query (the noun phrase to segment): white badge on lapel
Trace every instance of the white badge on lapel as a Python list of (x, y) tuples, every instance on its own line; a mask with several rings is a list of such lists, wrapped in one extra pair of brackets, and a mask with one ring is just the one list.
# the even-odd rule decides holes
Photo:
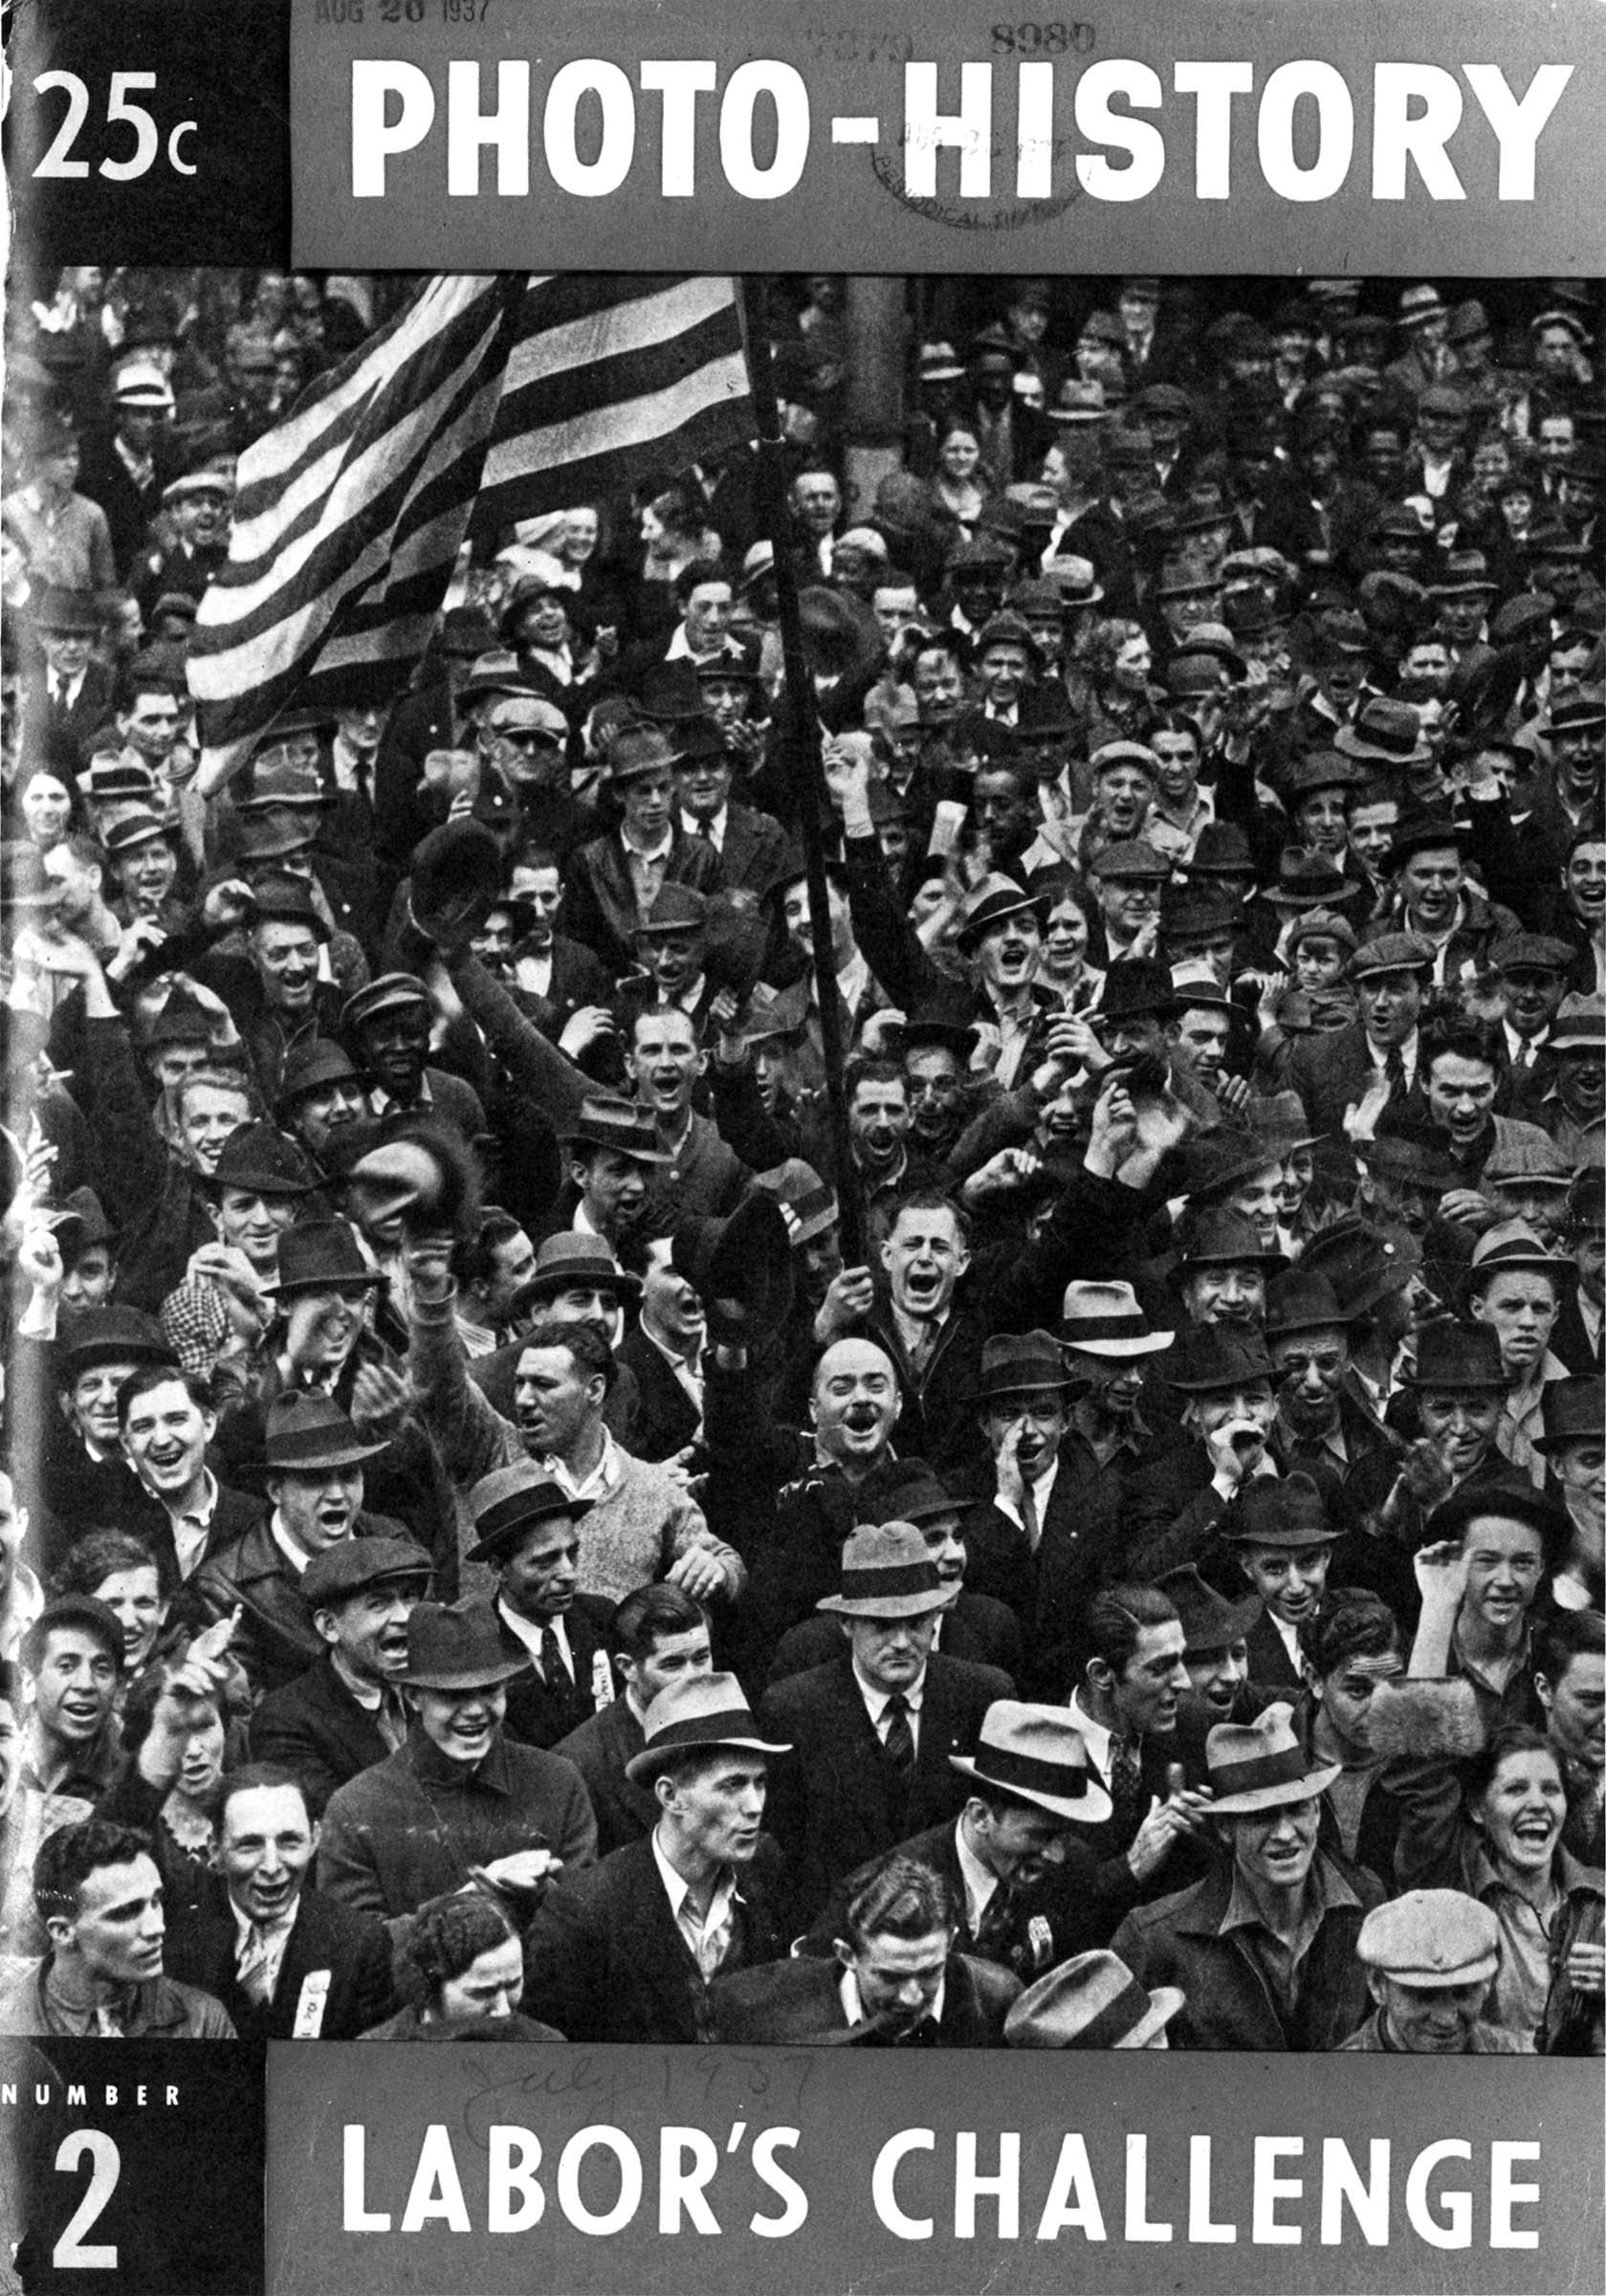
[(298, 1998), (292, 2037), (297, 2040), (319, 2039), (333, 1973), (327, 1969), (310, 1971), (303, 1978)]

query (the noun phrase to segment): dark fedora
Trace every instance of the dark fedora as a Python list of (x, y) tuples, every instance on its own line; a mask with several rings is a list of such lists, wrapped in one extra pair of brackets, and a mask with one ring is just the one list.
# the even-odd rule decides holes
[(1193, 853), (1186, 866), (1188, 879), (1255, 877), (1256, 870), (1245, 830), (1239, 822), (1211, 821), (1201, 827)]
[(465, 1561), (491, 1562), (513, 1550), (529, 1525), (559, 1516), (577, 1521), (588, 1512), (592, 1502), (577, 1499), (530, 1461), (524, 1459), (495, 1470), (474, 1482), (469, 1492), (469, 1506), (477, 1536), (475, 1544), (465, 1553)]
[(1328, 907), (1353, 894), (1355, 888), (1324, 853), (1296, 845), (1286, 847), (1279, 855), (1277, 881), (1264, 890), (1262, 897), (1276, 909), (1299, 912), (1319, 906)]
[(972, 954), (987, 933), (1005, 919), (1028, 913), (1036, 916), (1040, 929), (1047, 916), (1048, 903), (1044, 895), (1028, 892), (1014, 880), (997, 872), (988, 873), (964, 905), (960, 926), (954, 938), (961, 953)]
[(108, 856), (114, 861), (147, 845), (159, 842), (173, 844), (178, 835), (178, 825), (155, 813), (142, 809), (129, 812), (102, 832), (101, 843)]
[(567, 1119), (560, 1135), (564, 1145), (582, 1145), (610, 1149), (638, 1162), (668, 1165), (673, 1159), (658, 1145), (656, 1130), (650, 1115), (637, 1103), (619, 1096), (599, 1093), (585, 1096), (576, 1113)]
[(645, 1746), (626, 1763), (626, 1776), (634, 1783), (649, 1782), (686, 1755), (722, 1747), (772, 1757), (792, 1752), (790, 1744), (764, 1740), (737, 1677), (727, 1671), (683, 1677), (666, 1687), (649, 1704), (644, 1721)]
[(1396, 872), (1410, 856), (1421, 850), (1452, 848), (1459, 851), (1465, 847), (1467, 833), (1449, 812), (1428, 809), (1401, 817), (1391, 832), (1391, 847), (1387, 867)]
[(385, 1280), (365, 1261), (350, 1222), (339, 1219), (305, 1222), (292, 1225), (280, 1239), (276, 1281), (261, 1288), (280, 1297), (319, 1291), (363, 1287), (376, 1288)]
[(1606, 1424), (1606, 1380), (1600, 1374), (1571, 1377), (1546, 1381), (1542, 1393), (1543, 1434), (1534, 1440), (1534, 1447), (1548, 1454), (1569, 1444), (1581, 1441), (1599, 1443)]
[(237, 1128), (225, 1142), (208, 1185), (214, 1195), (229, 1187), (263, 1197), (297, 1198), (310, 1193), (320, 1183), (309, 1173), (304, 1157), (294, 1143), (270, 1123), (254, 1122)]
[(889, 1466), (891, 1480), (882, 1485), (879, 1478), (876, 1497), (860, 1501), (866, 1522), (899, 1522), (918, 1525), (946, 1515), (964, 1514), (970, 1503), (965, 1496), (951, 1491), (926, 1461), (917, 1458), (906, 1458)]
[(450, 1691), (495, 1688), (530, 1668), (534, 1661), (527, 1650), (511, 1651), (494, 1610), (484, 1602), (462, 1601), (452, 1603), (420, 1602), (409, 1615), (407, 1664), (400, 1679), (408, 1688)]
[(1185, 1190), (1199, 1207), (1221, 1197), (1260, 1172), (1282, 1162), (1280, 1148), (1246, 1128), (1223, 1125), (1187, 1141), (1184, 1152)]
[(1185, 1395), (1225, 1392), (1244, 1382), (1273, 1382), (1276, 1377), (1263, 1339), (1259, 1334), (1212, 1325), (1199, 1327), (1180, 1337), (1173, 1364), (1165, 1373), (1170, 1385)]
[(294, 1048), (286, 1054), (276, 1104), (281, 1111), (291, 1110), (303, 1096), (334, 1081), (359, 1082), (359, 1072), (344, 1049), (330, 1039), (316, 1039)]
[(58, 585), (46, 585), (29, 607), (29, 618), (35, 629), (55, 634), (98, 637), (102, 626), (103, 615), (92, 592), (73, 589)]
[(1221, 1536), (1233, 1545), (1282, 1548), (1306, 1548), (1331, 1543), (1338, 1534), (1328, 1515), (1320, 1490), (1309, 1476), (1298, 1470), (1282, 1477), (1257, 1477), (1244, 1486), (1237, 1504), (1218, 1526)]
[(1133, 1018), (1166, 1016), (1176, 1007), (1170, 968), (1155, 957), (1113, 960), (1107, 968), (1093, 1018), (1113, 1023)]
[(299, 1390), (279, 1394), (270, 1403), (266, 1416), (263, 1457), (268, 1472), (310, 1472), (324, 1468), (360, 1464), (385, 1450), (385, 1444), (363, 1442), (349, 1418), (331, 1398), (319, 1391)]
[(275, 872), (255, 878), (251, 887), (251, 923), (292, 923), (312, 932), (317, 938), (327, 941), (330, 938), (330, 928), (312, 895), (311, 887), (302, 879)]
[(1021, 1334), (1000, 1334), (989, 1338), (983, 1343), (978, 1393), (982, 1401), (1043, 1390), (1085, 1391), (1091, 1381), (1067, 1367), (1060, 1340), (1042, 1329)]
[(1258, 1594), (1234, 1602), (1204, 1580), (1195, 1565), (1188, 1564), (1160, 1575), (1154, 1584), (1172, 1601), (1183, 1628), (1186, 1654), (1227, 1648), (1245, 1639), (1265, 1607)]
[(992, 1787), (1067, 1820), (1101, 1825), (1113, 1808), (1108, 1794), (1090, 1771), (1085, 1740), (1061, 1708), (1004, 1699), (993, 1702), (983, 1717), (974, 1755), (949, 1755), (950, 1766), (983, 1793)]
[(622, 1269), (605, 1239), (583, 1231), (559, 1230), (541, 1240), (532, 1270), (522, 1281), (515, 1297), (515, 1312), (549, 1301), (567, 1289), (612, 1289), (622, 1300), (638, 1298), (642, 1289), (641, 1279)]
[(1406, 1288), (1424, 1261), (1421, 1247), (1406, 1228), (1371, 1224), (1355, 1216), (1335, 1223), (1306, 1242), (1300, 1264), (1305, 1274), (1325, 1276), (1351, 1319), (1372, 1313), (1385, 1298)]
[(840, 1205), (835, 1191), (802, 1159), (788, 1159), (784, 1163), (756, 1176), (756, 1185), (774, 1197), (780, 1206), (792, 1248), (797, 1248), (822, 1235), (840, 1222)]
[(1263, 1247), (1253, 1222), (1229, 1206), (1206, 1206), (1198, 1211), (1178, 1253), (1178, 1266), (1183, 1274), (1196, 1268), (1218, 1266), (1257, 1266), (1268, 1271), (1284, 1269), (1288, 1265), (1286, 1255)]
[(721, 1302), (736, 1302), (742, 1314), (741, 1334), (779, 1331), (791, 1306), (794, 1275), (789, 1231), (779, 1203), (767, 1193), (754, 1189), (725, 1219), (698, 1214), (679, 1221), (671, 1238), (672, 1269), (695, 1289), (708, 1314), (710, 1334), (717, 1338), (726, 1316)]
[(1565, 1508), (1546, 1498), (1530, 1485), (1516, 1480), (1492, 1486), (1463, 1485), (1429, 1513), (1425, 1526), (1426, 1542), (1460, 1541), (1472, 1522), (1481, 1517), (1497, 1517), (1514, 1520), (1531, 1527), (1541, 1538), (1547, 1567), (1554, 1569), (1569, 1550), (1574, 1534), (1572, 1519)]
[(1357, 1137), (1353, 1145), (1356, 1159), (1365, 1169), (1431, 1192), (1441, 1192), (1463, 1184), (1460, 1169), (1449, 1157), (1444, 1135), (1429, 1122), (1385, 1111), (1373, 1138)]
[(69, 1384), (83, 1372), (110, 1361), (178, 1368), (179, 1358), (155, 1317), (122, 1304), (83, 1308), (63, 1319), (55, 1356), (57, 1380)]
[[(1172, 878), (1176, 867), (1171, 858), (1141, 838), (1115, 841), (1104, 847), (1092, 863), (1090, 873), (1104, 882), (1166, 883)], [(1127, 744), (1123, 746), (1123, 758), (1138, 751), (1142, 745)], [(1122, 762), (1111, 756), (1111, 745), (1108, 745), (1102, 754), (1107, 763)]]
[(1446, 1320), (1427, 1324), (1419, 1335), (1414, 1364), (1400, 1376), (1402, 1384), (1419, 1392), (1480, 1391), (1506, 1393), (1511, 1383), (1503, 1366), (1498, 1337), (1490, 1327), (1481, 1324), (1468, 1327)]
[(466, 1139), (453, 1127), (418, 1116), (377, 1143), (348, 1167), (345, 1177), (354, 1190), (354, 1208), (374, 1228), (398, 1218), (413, 1225), (463, 1232), (473, 1224), (478, 1204), (479, 1165)]
[(214, 1028), (217, 1025), (216, 1017), (186, 991), (175, 987), (168, 995), (163, 1006), (142, 1031), (141, 1043), (147, 1051), (160, 1048), (186, 1045), (210, 1045)]
[(1303, 1266), (1274, 1279), (1267, 1289), (1265, 1327), (1266, 1339), (1289, 1334), (1346, 1327), (1353, 1318), (1341, 1305), (1331, 1280), (1322, 1273), (1309, 1271)]
[(696, 888), (671, 881), (660, 889), (646, 916), (634, 928), (633, 938), (637, 940), (665, 935), (703, 931), (708, 926), (709, 899)]
[(429, 831), (413, 851), (408, 900), (413, 921), (429, 938), (465, 938), (478, 931), (502, 894), (501, 851), (495, 837), (483, 821), (456, 818)]
[(642, 716), (660, 725), (677, 725), (706, 716), (706, 706), (694, 665), (688, 657), (655, 664), (643, 674), (635, 688), (635, 699)]

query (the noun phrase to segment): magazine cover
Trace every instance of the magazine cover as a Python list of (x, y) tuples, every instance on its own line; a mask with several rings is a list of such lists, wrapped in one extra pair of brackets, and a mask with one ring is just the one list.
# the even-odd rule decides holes
[(1600, 2286), (1606, 1976), (1606, 225), (1598, 190), (1606, 38), (1596, 0), (1167, 0), (1048, 21), (938, 8), (448, 0), (37, 0), (7, 10), (0, 848), (0, 2288), (156, 2296), (848, 2290), (1542, 2296)]

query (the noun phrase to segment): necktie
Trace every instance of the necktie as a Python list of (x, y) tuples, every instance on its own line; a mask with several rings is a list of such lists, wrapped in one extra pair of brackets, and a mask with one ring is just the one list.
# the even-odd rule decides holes
[(979, 1956), (1009, 1965), (1018, 1907), (1016, 1892), (1009, 1886), (1001, 1884), (995, 1890), (980, 1917), (975, 1936), (974, 1950)]
[(549, 1689), (561, 1689), (568, 1687), (570, 1679), (563, 1658), (561, 1646), (555, 1625), (549, 1621), (543, 1624), (540, 1637), (539, 1667), (543, 1680)]
[(271, 1997), (271, 1980), (269, 1965), (269, 1932), (263, 1925), (253, 1922), (237, 1951), (237, 1981), (248, 1998), (259, 2004), (265, 2004)]
[(893, 1795), (900, 1804), (907, 1799), (915, 1760), (915, 1749), (908, 1704), (902, 1693), (894, 1693), (889, 1698), (885, 1711), (887, 1729), (883, 1749)]
[(1406, 1078), (1402, 1054), (1398, 1046), (1390, 1046), (1387, 1050), (1384, 1065), (1384, 1073), (1391, 1098), (1402, 1094), (1406, 1089)]
[(95, 2021), (94, 2029), (98, 2037), (110, 2038), (125, 2038), (125, 2028), (121, 2016), (118, 2010), (109, 2004), (97, 2004), (94, 2014)]
[(389, 1751), (396, 1752), (406, 1743), (407, 1733), (407, 1711), (399, 1691), (388, 1688), (383, 1691), (381, 1703), (376, 1715), (377, 1727)]
[(1135, 1831), (1142, 1815), (1144, 1803), (1140, 1763), (1135, 1744), (1127, 1737), (1116, 1735), (1111, 1738), (1110, 1788), (1113, 1821), (1118, 1831)]
[(1030, 1548), (1035, 1555), (1041, 1538), (1041, 1524), (1035, 1496), (1029, 1480), (1023, 1480), (1021, 1506), (1023, 1525)]

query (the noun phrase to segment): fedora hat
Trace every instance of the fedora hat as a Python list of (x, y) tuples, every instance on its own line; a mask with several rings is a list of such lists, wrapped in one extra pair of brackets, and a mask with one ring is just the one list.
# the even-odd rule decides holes
[(840, 1592), (821, 1598), (814, 1607), (850, 1617), (897, 1618), (917, 1616), (947, 1607), (951, 1592), (941, 1584), (936, 1564), (929, 1556), (923, 1535), (911, 1522), (895, 1520), (874, 1525), (862, 1525), (853, 1530), (844, 1545)]
[(1446, 1319), (1425, 1325), (1418, 1336), (1414, 1363), (1401, 1374), (1401, 1384), (1417, 1391), (1484, 1391), (1505, 1393), (1511, 1383), (1502, 1362), (1498, 1337), (1491, 1328), (1483, 1324), (1465, 1326)]
[(520, 1283), (514, 1302), (516, 1314), (530, 1306), (550, 1299), (568, 1289), (613, 1289), (622, 1300), (638, 1298), (642, 1289), (641, 1278), (621, 1269), (609, 1246), (603, 1238), (581, 1231), (561, 1230), (546, 1236), (539, 1245), (532, 1270)]
[(791, 1744), (764, 1740), (736, 1675), (718, 1670), (671, 1682), (652, 1699), (644, 1717), (645, 1746), (626, 1762), (626, 1776), (634, 1783), (649, 1782), (686, 1755), (723, 1746), (770, 1757), (791, 1753)]
[(475, 1544), (465, 1552), (465, 1561), (491, 1562), (512, 1550), (528, 1525), (559, 1516), (577, 1520), (589, 1512), (591, 1501), (577, 1499), (530, 1461), (522, 1459), (478, 1479), (469, 1490), (469, 1507), (477, 1537)]
[(412, 856), (409, 900), (412, 920), (429, 938), (465, 938), (478, 931), (502, 894), (501, 852), (495, 835), (481, 820), (456, 818), (429, 831), (417, 846)]
[(358, 1082), (358, 1071), (344, 1049), (329, 1039), (319, 1038), (292, 1049), (285, 1057), (277, 1101), (280, 1112), (292, 1108), (300, 1097), (325, 1085), (337, 1081)]
[(1332, 1543), (1338, 1533), (1330, 1521), (1320, 1491), (1310, 1477), (1297, 1469), (1283, 1477), (1259, 1477), (1243, 1489), (1237, 1506), (1220, 1526), (1221, 1536), (1231, 1545), (1299, 1549)]
[(377, 1288), (385, 1279), (365, 1261), (351, 1224), (341, 1218), (294, 1224), (280, 1238), (276, 1280), (260, 1288), (281, 1297), (318, 1291), (363, 1287)]
[(82, 1372), (109, 1361), (179, 1367), (179, 1358), (155, 1317), (122, 1304), (84, 1308), (64, 1317), (55, 1355), (57, 1382), (70, 1384)]
[(1324, 1274), (1308, 1270), (1302, 1266), (1275, 1278), (1267, 1288), (1265, 1328), (1267, 1339), (1283, 1335), (1347, 1326), (1353, 1318), (1341, 1305), (1331, 1280)]
[(29, 606), (29, 617), (35, 629), (62, 635), (97, 636), (100, 631), (103, 617), (92, 592), (48, 585)]
[(1275, 909), (1301, 912), (1317, 907), (1327, 907), (1353, 893), (1354, 887), (1324, 853), (1296, 845), (1284, 848), (1279, 856), (1277, 881), (1263, 890), (1262, 897)]
[(534, 1660), (523, 1646), (512, 1651), (495, 1612), (488, 1603), (466, 1600), (448, 1604), (423, 1601), (412, 1610), (407, 1623), (407, 1663), (399, 1680), (408, 1688), (450, 1691), (494, 1688), (531, 1668)]
[(1311, 1132), (1303, 1103), (1297, 1092), (1290, 1089), (1251, 1099), (1247, 1113), (1250, 1130), (1275, 1155), (1287, 1156), (1296, 1150), (1313, 1146), (1326, 1136)]
[(160, 841), (173, 842), (178, 834), (178, 826), (156, 813), (142, 808), (126, 814), (102, 831), (101, 842), (108, 856), (114, 861), (147, 845)]
[(721, 1302), (734, 1301), (742, 1313), (741, 1336), (750, 1324), (756, 1333), (778, 1331), (784, 1322), (792, 1300), (793, 1275), (790, 1234), (780, 1205), (773, 1196), (754, 1189), (729, 1217), (689, 1216), (678, 1223), (671, 1238), (671, 1267), (696, 1291), (708, 1313), (710, 1335), (718, 1338), (725, 1316)]
[(1172, 1601), (1183, 1628), (1185, 1654), (1229, 1647), (1245, 1638), (1265, 1608), (1260, 1596), (1252, 1594), (1235, 1602), (1204, 1580), (1195, 1565), (1189, 1564), (1169, 1571), (1155, 1578), (1155, 1586)]
[(1534, 1439), (1534, 1447), (1547, 1454), (1569, 1443), (1582, 1440), (1599, 1442), (1606, 1420), (1606, 1382), (1600, 1374), (1575, 1376), (1546, 1381), (1542, 1392), (1543, 1434)]
[(598, 1093), (585, 1096), (559, 1134), (563, 1145), (583, 1145), (609, 1149), (644, 1164), (669, 1164), (673, 1159), (658, 1146), (656, 1131), (650, 1115), (636, 1102), (615, 1095)]
[(1187, 1239), (1179, 1248), (1178, 1265), (1183, 1274), (1198, 1267), (1255, 1265), (1268, 1271), (1284, 1269), (1288, 1264), (1285, 1254), (1263, 1247), (1253, 1223), (1228, 1205), (1199, 1208), (1191, 1224)]
[(1212, 1811), (1216, 1816), (1244, 1814), (1309, 1799), (1327, 1791), (1341, 1775), (1342, 1764), (1312, 1765), (1294, 1732), (1291, 1706), (1279, 1700), (1268, 1707), (1250, 1724), (1220, 1724), (1211, 1730), (1206, 1740), (1206, 1777), (1213, 1793)]
[(251, 887), (251, 920), (252, 924), (275, 922), (299, 925), (325, 942), (331, 938), (329, 925), (314, 900), (310, 885), (300, 878), (276, 872), (255, 878)]
[(1430, 1123), (1386, 1110), (1372, 1139), (1357, 1137), (1353, 1144), (1354, 1156), (1368, 1172), (1376, 1172), (1430, 1191), (1443, 1191), (1463, 1184), (1460, 1169), (1449, 1157), (1443, 1135)]
[(1114, 959), (1107, 968), (1093, 1018), (1112, 1022), (1133, 1018), (1169, 1015), (1175, 1003), (1170, 968), (1156, 958)]
[(302, 1152), (271, 1123), (253, 1122), (239, 1127), (227, 1138), (210, 1178), (209, 1188), (214, 1195), (231, 1188), (267, 1197), (295, 1198), (312, 1193), (319, 1183), (310, 1175)]
[(1024, 1334), (998, 1334), (983, 1342), (978, 1393), (983, 1402), (999, 1397), (1049, 1389), (1085, 1391), (1090, 1381), (1067, 1366), (1060, 1341), (1041, 1328)]
[(1131, 1283), (1076, 1280), (1067, 1285), (1064, 1293), (1058, 1335), (1061, 1344), (1113, 1359), (1136, 1358), (1169, 1350), (1176, 1342), (1175, 1331), (1152, 1329), (1138, 1303)]
[(950, 1490), (925, 1460), (913, 1457), (889, 1463), (887, 1481), (878, 1476), (876, 1496), (859, 1501), (865, 1522), (893, 1522), (920, 1524), (945, 1515), (963, 1514), (971, 1502)]
[(840, 1221), (840, 1207), (835, 1192), (811, 1166), (800, 1159), (791, 1159), (756, 1178), (756, 1185), (774, 1197), (780, 1207), (792, 1248), (798, 1248), (827, 1231)]
[(1351, 1216), (1320, 1231), (1307, 1242), (1299, 1264), (1307, 1275), (1324, 1275), (1352, 1320), (1370, 1314), (1385, 1298), (1404, 1289), (1423, 1264), (1422, 1249), (1407, 1228), (1372, 1224)]
[(1606, 1002), (1599, 996), (1572, 992), (1564, 999), (1549, 1033), (1549, 1047), (1553, 1051), (1576, 1049), (1596, 1051), (1606, 1049)]
[(700, 931), (706, 927), (709, 916), (708, 897), (694, 887), (682, 885), (671, 881), (663, 885), (646, 915), (635, 927), (633, 937), (636, 940), (670, 934)]
[(0, 845), (0, 907), (7, 911), (41, 912), (57, 908), (67, 892), (64, 883), (45, 870), (42, 851), (30, 840), (20, 840)]
[(1559, 1286), (1577, 1277), (1577, 1268), (1571, 1256), (1551, 1252), (1525, 1220), (1513, 1219), (1495, 1224), (1483, 1232), (1474, 1247), (1464, 1285), (1468, 1298), (1478, 1293), (1500, 1273), (1518, 1269), (1544, 1273)]
[(1514, 1475), (1510, 1481), (1492, 1485), (1464, 1484), (1430, 1512), (1424, 1528), (1427, 1543), (1462, 1539), (1470, 1524), (1479, 1517), (1493, 1516), (1518, 1521), (1533, 1529), (1542, 1540), (1547, 1567), (1553, 1570), (1570, 1550), (1574, 1534), (1572, 1518), (1566, 1509), (1545, 1497), (1526, 1477)]
[(1224, 1124), (1210, 1132), (1201, 1134), (1185, 1144), (1182, 1160), (1185, 1192), (1195, 1199), (1196, 1205), (1203, 1207), (1259, 1173), (1282, 1161), (1281, 1150), (1246, 1127)]
[(372, 1146), (347, 1168), (345, 1178), (361, 1197), (361, 1217), (376, 1225), (399, 1217), (410, 1225), (461, 1232), (473, 1225), (478, 1203), (479, 1168), (470, 1145), (452, 1126), (417, 1116)]
[[(1144, 839), (1116, 840), (1106, 846), (1091, 864), (1091, 874), (1106, 882), (1169, 882), (1174, 872), (1173, 861)], [(1111, 757), (1111, 744), (1101, 753), (1107, 764), (1125, 761)], [(1142, 745), (1128, 744), (1125, 750), (1137, 751)]]
[(1429, 809), (1401, 817), (1391, 832), (1391, 847), (1386, 866), (1395, 872), (1414, 854), (1421, 850), (1452, 848), (1459, 851), (1464, 849), (1467, 833), (1449, 812)]
[(1256, 871), (1246, 833), (1242, 824), (1230, 821), (1211, 821), (1202, 826), (1185, 872), (1190, 880), (1217, 877), (1254, 877)]
[(263, 1457), (268, 1472), (309, 1472), (328, 1468), (360, 1464), (385, 1450), (385, 1443), (363, 1443), (349, 1418), (330, 1397), (315, 1390), (281, 1393), (271, 1402), (266, 1416)]
[(949, 1755), (950, 1767), (983, 1790), (991, 1786), (1060, 1817), (1090, 1824), (1102, 1824), (1112, 1811), (1110, 1797), (1090, 1771), (1084, 1737), (1069, 1722), (1065, 1709), (1006, 1699), (993, 1702), (984, 1714), (974, 1755)]
[(1169, 1384), (1184, 1395), (1221, 1392), (1247, 1382), (1272, 1382), (1276, 1377), (1261, 1335), (1214, 1325), (1197, 1327), (1180, 1337), (1176, 1353), (1176, 1364), (1166, 1372)]
[(955, 937), (957, 945), (964, 954), (972, 954), (987, 932), (1005, 918), (1030, 912), (1036, 916), (1040, 928), (1045, 920), (1048, 905), (1044, 895), (1030, 893), (1014, 880), (997, 872), (989, 872), (964, 904), (960, 926)]
[(1110, 1949), (1095, 1949), (1074, 1956), (1051, 1969), (1017, 1997), (1003, 2021), (1006, 2045), (1019, 2048), (1130, 2049), (1145, 2047), (1185, 2005), (1187, 1996), (1176, 1986), (1158, 1986), (1151, 1994)]

